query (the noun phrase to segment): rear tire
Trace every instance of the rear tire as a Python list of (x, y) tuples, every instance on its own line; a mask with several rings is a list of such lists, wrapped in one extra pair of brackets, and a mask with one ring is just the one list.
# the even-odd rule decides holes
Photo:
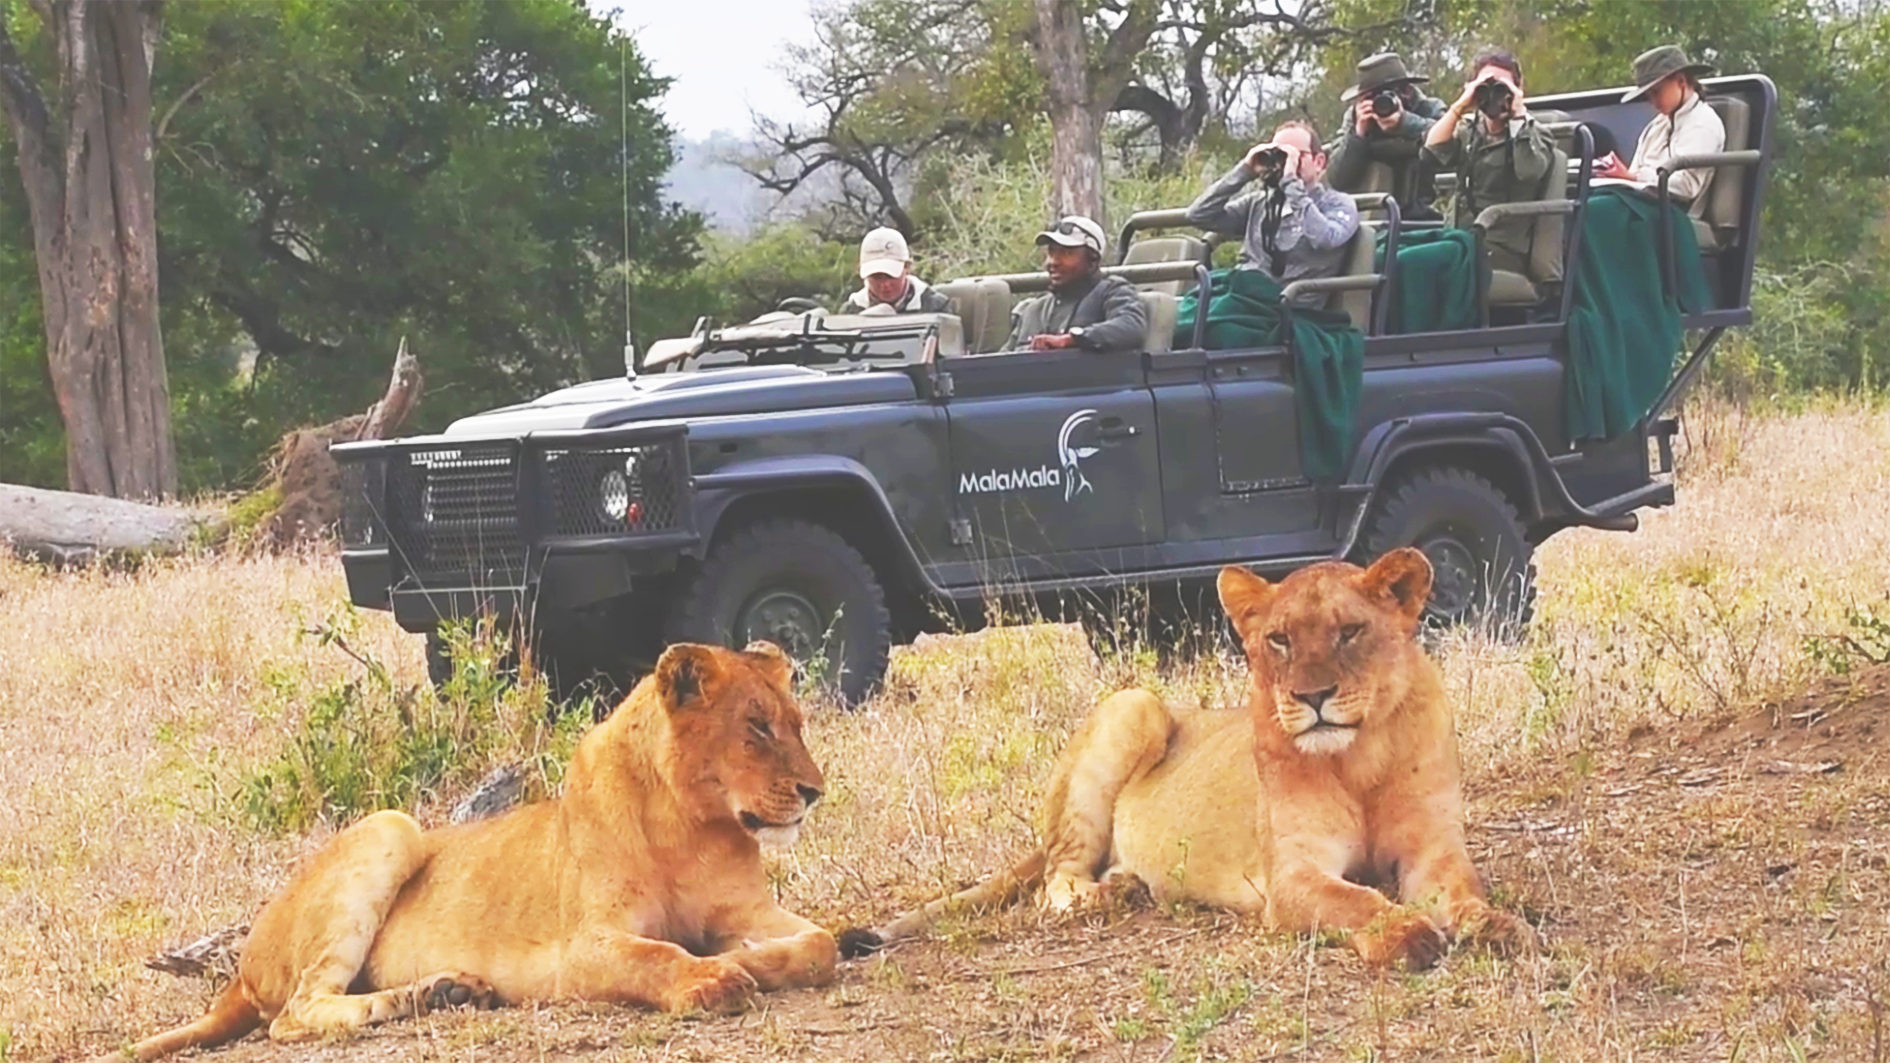
[(841, 536), (825, 527), (802, 520), (783, 518), (759, 522), (739, 529), (715, 546), (695, 573), (681, 584), (672, 600), (664, 632), (667, 641), (709, 643), (738, 649), (755, 640), (771, 641), (795, 660), (801, 675), (836, 694), (846, 708), (856, 708), (877, 691), (885, 675), (891, 644), (891, 619), (879, 578), (864, 557)]
[(1362, 543), (1366, 562), (1401, 546), (1416, 545), (1432, 563), (1435, 581), (1424, 619), (1432, 627), (1467, 625), (1482, 627), (1506, 642), (1520, 638), (1532, 620), (1536, 593), (1533, 548), (1512, 504), (1499, 488), (1477, 473), (1454, 467), (1422, 468), (1395, 482), (1380, 500)]

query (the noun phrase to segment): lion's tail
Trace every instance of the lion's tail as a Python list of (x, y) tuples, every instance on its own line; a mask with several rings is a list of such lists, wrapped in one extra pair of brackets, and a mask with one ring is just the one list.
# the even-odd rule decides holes
[(973, 914), (992, 911), (1012, 905), (1043, 883), (1046, 860), (1045, 848), (1040, 845), (1015, 865), (992, 876), (978, 885), (933, 901), (884, 925), (874, 928), (850, 928), (841, 932), (837, 939), (843, 955), (853, 959), (894, 943), (916, 937), (947, 914)]
[(104, 1058), (122, 1061), (127, 1058), (146, 1061), (191, 1047), (217, 1045), (240, 1038), (257, 1029), (262, 1023), (262, 1016), (245, 991), (242, 978), (234, 978), (205, 1015), (191, 1023), (137, 1042), (123, 1054)]

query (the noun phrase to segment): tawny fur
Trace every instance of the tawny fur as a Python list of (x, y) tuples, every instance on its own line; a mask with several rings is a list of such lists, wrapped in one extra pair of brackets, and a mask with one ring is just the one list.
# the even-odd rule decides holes
[(790, 692), (791, 666), (779, 652), (760, 644), (740, 653), (706, 646), (674, 645), (611, 717), (579, 742), (562, 796), (490, 820), (426, 832), (399, 811), (371, 814), (330, 841), (260, 913), (247, 939), (237, 976), (203, 1019), (132, 1045), (130, 1054), (144, 1061), (185, 1047), (220, 1044), (265, 1025), (276, 1041), (305, 1040), (443, 1007), (565, 999), (645, 1005), (671, 1010), (731, 1010), (745, 1005), (753, 991), (830, 982), (837, 949), (829, 933), (776, 905), (760, 856), (758, 836), (792, 838), (824, 782), (802, 743), (802, 715)]
[(1244, 645), (1253, 677), (1248, 710), (1174, 714), (1147, 690), (1123, 690), (1102, 702), (1058, 760), (1044, 809), (1042, 845), (1013, 868), (970, 890), (943, 898), (875, 930), (842, 935), (857, 951), (917, 935), (947, 912), (974, 912), (1014, 902), (1035, 889), (1047, 909), (1069, 910), (1098, 902), (1113, 883), (1139, 879), (1157, 899), (1186, 901), (1250, 914), (1283, 931), (1338, 931), (1366, 962), (1421, 968), (1436, 962), (1451, 935), (1474, 937), (1503, 950), (1527, 947), (1534, 938), (1526, 923), (1489, 906), (1465, 845), (1453, 719), (1438, 670), (1413, 637), (1432, 579), (1422, 553), (1407, 548), (1387, 555), (1367, 570), (1339, 562), (1311, 566), (1275, 585), (1233, 566), (1220, 575), (1221, 602)]

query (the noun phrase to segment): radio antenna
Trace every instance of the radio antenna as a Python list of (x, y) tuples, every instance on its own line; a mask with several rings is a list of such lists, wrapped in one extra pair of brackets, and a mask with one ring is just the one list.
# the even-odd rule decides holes
[(627, 33), (620, 29), (620, 171), (622, 190), (622, 228), (623, 250), (620, 268), (623, 277), (625, 325), (624, 336), (624, 361), (626, 377), (634, 378), (636, 374), (636, 352), (632, 328), (631, 281), (629, 261), (630, 243), (630, 217), (627, 160), (627, 126), (628, 122), (627, 83)]

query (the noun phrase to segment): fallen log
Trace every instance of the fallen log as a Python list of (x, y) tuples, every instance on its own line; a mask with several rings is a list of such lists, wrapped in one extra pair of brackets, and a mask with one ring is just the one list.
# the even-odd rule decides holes
[(216, 514), (174, 506), (155, 506), (101, 496), (0, 484), (0, 540), (10, 544), (14, 552), (27, 558), (61, 565), (86, 564), (103, 555), (128, 553), (177, 554), (217, 525)]

